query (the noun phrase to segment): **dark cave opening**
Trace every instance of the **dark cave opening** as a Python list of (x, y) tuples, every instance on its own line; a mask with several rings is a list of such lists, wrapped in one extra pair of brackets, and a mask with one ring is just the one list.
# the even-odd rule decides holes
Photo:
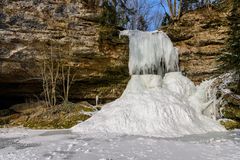
[(7, 109), (16, 104), (24, 103), (26, 102), (26, 98), (21, 96), (2, 96), (1, 94), (0, 99), (0, 110), (5, 109)]

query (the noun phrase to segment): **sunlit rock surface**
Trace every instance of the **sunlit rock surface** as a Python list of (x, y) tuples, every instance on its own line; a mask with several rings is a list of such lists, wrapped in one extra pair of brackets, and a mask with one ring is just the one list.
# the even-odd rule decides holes
[(225, 0), (218, 4), (220, 5), (202, 8), (183, 14), (179, 21), (173, 22), (175, 23), (161, 28), (160, 30), (165, 31), (170, 38), (174, 43), (174, 45), (179, 49), (180, 65), (181, 70), (193, 81), (198, 84), (203, 80), (209, 79), (210, 77), (218, 75), (220, 73), (217, 69), (218, 62), (216, 61), (218, 56), (226, 51), (226, 45), (228, 40), (231, 27), (231, 21), (237, 21), (239, 17), (240, 10), (238, 6), (238, 12), (232, 15), (231, 11), (233, 8), (233, 0)]
[[(127, 67), (127, 61), (128, 49), (126, 45), (127, 41), (119, 40), (117, 30), (113, 28), (101, 27), (98, 21), (102, 10), (93, 4), (88, 4), (84, 1), (67, 1), (63, 0), (57, 1), (39, 1), (31, 0), (29, 1), (21, 0), (19, 1), (0, 1), (0, 94), (0, 107), (4, 107), (4, 101), (16, 103), (25, 102), (24, 98), (29, 98), (36, 99), (34, 95), (38, 96), (41, 92), (42, 86), (40, 79), (40, 68), (39, 63), (43, 58), (43, 53), (50, 53), (52, 48), (54, 55), (61, 54), (62, 58), (70, 63), (75, 63), (79, 66), (78, 73), (76, 77), (77, 81), (71, 91), (70, 99), (77, 99), (94, 100), (97, 94), (101, 100), (111, 100), (120, 96), (128, 78)], [(71, 54), (71, 59), (66, 58), (69, 53)]]

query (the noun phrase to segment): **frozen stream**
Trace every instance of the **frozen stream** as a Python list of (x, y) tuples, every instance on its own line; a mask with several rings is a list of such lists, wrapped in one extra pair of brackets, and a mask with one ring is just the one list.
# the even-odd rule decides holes
[(0, 129), (0, 160), (23, 160), (46, 159), (52, 159), (56, 160), (61, 159), (86, 160), (195, 160), (240, 160), (240, 131), (211, 133), (200, 135), (194, 135), (177, 138), (155, 138), (136, 136), (113, 136), (102, 137), (81, 135), (73, 133), (69, 130), (47, 131), (25, 130), (27, 129), (12, 128), (14, 129)]

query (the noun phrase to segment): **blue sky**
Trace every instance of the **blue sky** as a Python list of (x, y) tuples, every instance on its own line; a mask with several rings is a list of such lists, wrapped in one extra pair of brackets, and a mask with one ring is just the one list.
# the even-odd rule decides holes
[[(160, 12), (162, 15), (163, 17), (165, 12), (162, 6), (160, 5), (160, 1), (162, 0), (149, 0), (149, 3), (155, 6), (152, 8), (151, 9), (150, 14), (153, 15), (157, 13), (158, 12)], [(150, 30), (150, 31), (158, 29), (159, 28), (157, 28), (152, 24), (151, 23), (148, 30)], [(167, 10), (169, 8), (165, 5), (167, 4), (162, 4), (164, 5)], [(161, 18), (160, 16), (159, 18)]]

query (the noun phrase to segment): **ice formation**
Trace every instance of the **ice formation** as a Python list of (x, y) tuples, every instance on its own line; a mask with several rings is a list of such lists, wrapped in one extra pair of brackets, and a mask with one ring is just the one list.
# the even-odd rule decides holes
[(83, 133), (105, 133), (124, 134), (150, 136), (163, 137), (174, 137), (192, 134), (200, 134), (208, 132), (220, 131), (224, 131), (224, 128), (215, 121), (204, 115), (203, 114), (203, 110), (211, 103), (208, 96), (205, 94), (210, 84), (206, 82), (204, 84), (197, 87), (188, 78), (183, 76), (178, 70), (178, 55), (177, 51), (173, 46), (170, 40), (165, 33), (161, 32), (122, 31), (121, 35), (128, 35), (130, 38), (130, 49), (129, 70), (131, 78), (124, 92), (120, 98), (104, 106), (102, 110), (86, 121), (77, 125), (72, 128), (72, 131)]
[(172, 43), (168, 36), (163, 32), (159, 31), (151, 32), (143, 32), (135, 30), (131, 31), (127, 30), (122, 32), (121, 31), (120, 36), (125, 35), (129, 36), (130, 43), (129, 46), (130, 51), (129, 62), (129, 71), (130, 75), (135, 75), (154, 74), (163, 75), (168, 72), (174, 71), (178, 71), (178, 53), (176, 48), (174, 48)]

